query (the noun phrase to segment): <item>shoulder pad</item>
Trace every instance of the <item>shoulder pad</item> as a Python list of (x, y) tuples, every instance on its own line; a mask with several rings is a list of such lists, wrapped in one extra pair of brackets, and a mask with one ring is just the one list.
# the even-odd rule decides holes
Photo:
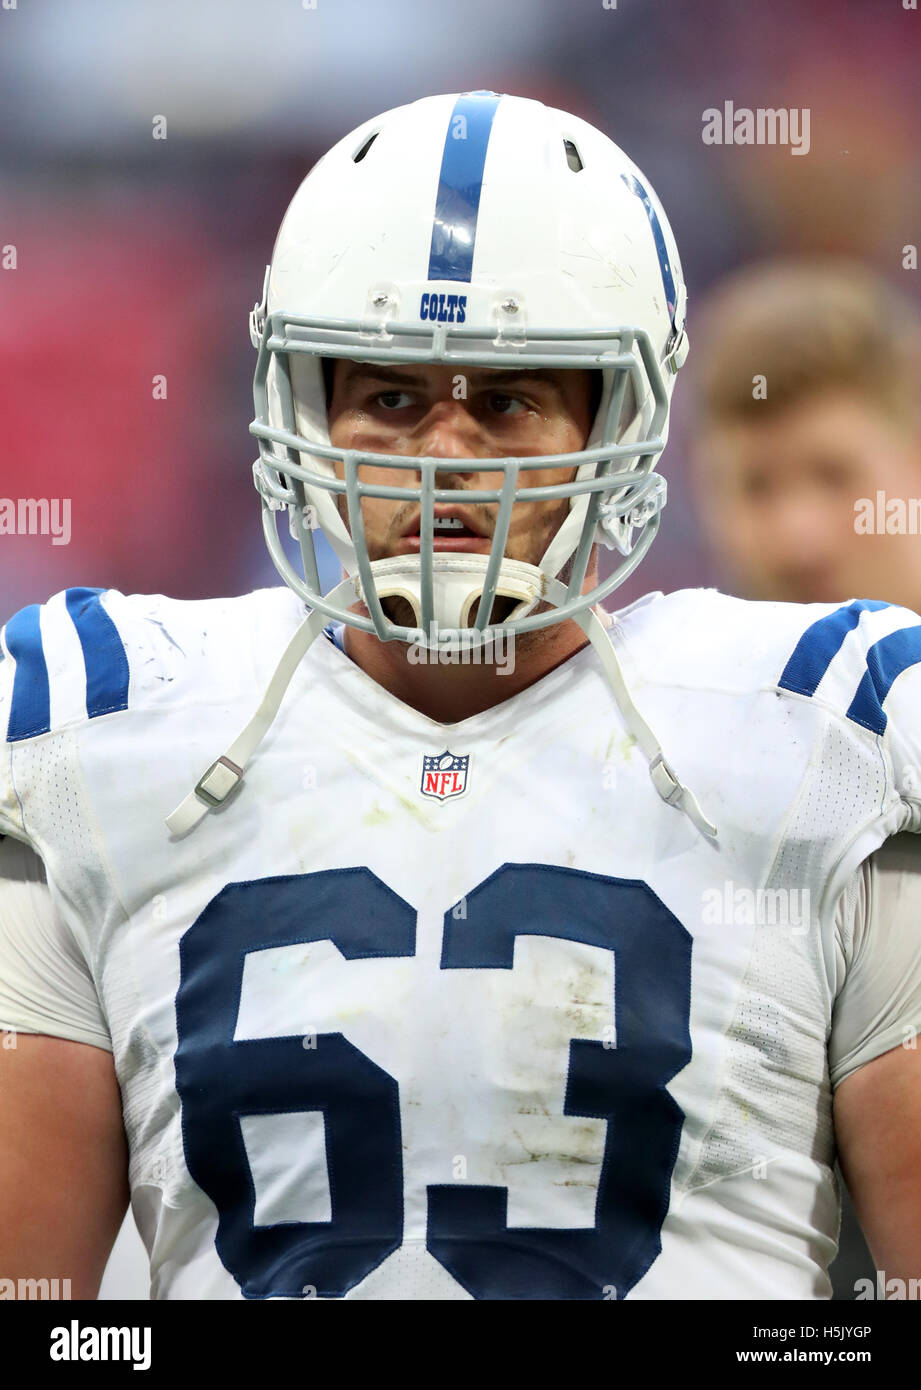
[(124, 644), (103, 603), (101, 589), (72, 588), (55, 595), (45, 605), (29, 605), (10, 618), (0, 635), (4, 657), (13, 664), (5, 683), (2, 731), (7, 744), (39, 736), (78, 717), (90, 718), (128, 708), (129, 666)]
[(828, 610), (806, 626), (778, 676), (778, 687), (810, 698), (815, 697), (836, 708), (845, 718), (877, 735), (885, 733), (891, 716), (905, 701), (889, 699), (895, 685), (899, 696), (911, 692), (915, 723), (921, 716), (921, 673), (916, 669), (921, 663), (921, 617), (911, 610), (877, 600), (859, 599)]

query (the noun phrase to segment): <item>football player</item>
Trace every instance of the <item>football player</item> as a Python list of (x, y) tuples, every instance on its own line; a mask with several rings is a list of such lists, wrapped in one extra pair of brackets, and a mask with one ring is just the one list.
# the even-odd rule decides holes
[[(258, 488), (269, 549), (286, 585), (237, 598), (190, 603), (75, 587), (9, 619), (2, 638), (0, 1020), (10, 1031), (0, 1088), (0, 1269), (68, 1274), (76, 1296), (92, 1296), (128, 1200), (149, 1253), (153, 1298), (824, 1298), (838, 1231), (836, 1143), (881, 1268), (896, 1278), (921, 1273), (918, 888), (921, 620), (909, 610), (847, 596), (823, 606), (748, 602), (705, 590), (651, 595), (612, 615), (601, 606), (652, 543), (666, 495), (655, 465), (665, 443), (671, 387), (687, 353), (685, 285), (671, 228), (647, 179), (613, 142), (580, 119), (520, 97), (475, 92), (426, 98), (376, 117), (340, 141), (311, 171), (287, 211), (253, 318)], [(343, 583), (321, 592), (313, 540), (319, 525), (343, 564)], [(300, 556), (295, 565), (277, 532), (286, 518)], [(600, 579), (598, 546), (616, 561)]]

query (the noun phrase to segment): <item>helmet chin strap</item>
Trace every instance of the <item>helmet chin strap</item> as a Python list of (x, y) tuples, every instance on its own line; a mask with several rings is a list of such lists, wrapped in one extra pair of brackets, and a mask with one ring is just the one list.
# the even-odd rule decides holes
[[(220, 807), (242, 782), (244, 770), (273, 723), (294, 673), (310, 646), (326, 625), (327, 616), (317, 609), (310, 611), (287, 644), (254, 715), (222, 755), (213, 762), (190, 793), (166, 819), (167, 828), (174, 837), (183, 836), (193, 829), (209, 811)], [(683, 784), (665, 758), (658, 740), (634, 703), (627, 688), (614, 647), (597, 612), (591, 609), (575, 614), (573, 620), (585, 631), (600, 660), (623, 718), (648, 761), (650, 774), (656, 791), (667, 804), (683, 812), (703, 835), (715, 841), (718, 831), (704, 816), (693, 793)], [(348, 606), (358, 598), (354, 581), (348, 577), (326, 596), (331, 601)], [(566, 588), (559, 581), (542, 576), (543, 595), (558, 606), (565, 600)], [(402, 572), (409, 563), (397, 556)], [(467, 569), (465, 583), (469, 584), (473, 569)], [(452, 557), (469, 561), (486, 557)], [(524, 570), (535, 571), (535, 567), (522, 565)], [(390, 561), (378, 561), (372, 566), (383, 565)]]
[[(489, 561), (486, 555), (455, 552), (441, 552), (432, 556), (432, 615), (435, 632), (472, 627), (471, 616), (474, 607), (482, 597)], [(416, 627), (423, 631), (421, 563), (416, 556), (398, 556), (373, 562), (371, 567), (378, 599), (397, 597), (405, 599), (413, 609)], [(502, 559), (497, 578), (496, 595), (516, 600), (516, 606), (504, 621), (525, 616), (535, 607), (544, 594), (546, 577), (539, 567), (524, 562)], [(357, 597), (367, 606), (369, 600), (363, 591), (360, 577), (356, 575), (354, 580)], [(423, 633), (423, 641), (429, 640), (430, 634)]]
[[(649, 725), (636, 707), (627, 687), (614, 647), (595, 608), (574, 613), (573, 619), (586, 633), (600, 659), (621, 714), (647, 760), (651, 777), (657, 792), (666, 803), (683, 811), (704, 836), (715, 841), (718, 835), (717, 829), (704, 815), (693, 793), (679, 778), (665, 757), (660, 744)], [(558, 585), (561, 590), (565, 594), (564, 586)]]

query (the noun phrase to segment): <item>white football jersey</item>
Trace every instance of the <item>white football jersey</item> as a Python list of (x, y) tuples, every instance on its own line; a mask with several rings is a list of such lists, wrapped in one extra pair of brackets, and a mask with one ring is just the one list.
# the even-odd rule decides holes
[(42, 859), (62, 945), (0, 933), (0, 1024), (111, 1046), (123, 1098), (133, 1212), (150, 1257), (153, 1298), (826, 1298), (839, 1221), (831, 1105), (834, 1085), (921, 1027), (921, 976), (900, 967), (900, 990), (881, 998), (867, 982), (883, 969), (881, 947), (838, 904), (859, 893), (858, 867), (893, 834), (921, 830), (921, 618), (877, 602), (806, 606), (747, 602), (701, 589), (648, 597), (617, 614), (609, 630), (633, 698), (719, 835), (715, 843), (660, 798), (590, 645), (516, 696), (454, 725), (441, 725), (383, 691), (329, 639), (313, 643), (238, 791), (185, 838), (170, 837), (165, 818), (249, 719), (304, 609), (286, 588), (200, 603), (72, 589), (9, 620), (0, 670), (0, 831), (30, 845)]

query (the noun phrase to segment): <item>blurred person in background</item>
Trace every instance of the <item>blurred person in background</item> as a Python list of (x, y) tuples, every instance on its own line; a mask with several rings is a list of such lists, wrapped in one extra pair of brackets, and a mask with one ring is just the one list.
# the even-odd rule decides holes
[[(694, 345), (696, 437), (692, 473), (703, 527), (728, 590), (752, 599), (825, 603), (869, 596), (921, 611), (921, 538), (911, 518), (921, 512), (921, 326), (915, 308), (871, 268), (845, 261), (780, 260), (742, 269), (719, 284), (704, 307)], [(831, 1270), (835, 1299), (853, 1299), (856, 1279), (873, 1276), (873, 1261), (845, 1186), (839, 1255)]]
[(876, 273), (858, 263), (805, 261), (778, 261), (744, 269), (724, 281), (711, 296), (695, 336), (697, 413), (693, 468), (704, 529), (723, 572), (724, 586), (747, 598), (800, 602), (833, 602), (861, 595), (921, 610), (921, 549), (917, 525), (921, 484), (921, 325), (913, 307)]

